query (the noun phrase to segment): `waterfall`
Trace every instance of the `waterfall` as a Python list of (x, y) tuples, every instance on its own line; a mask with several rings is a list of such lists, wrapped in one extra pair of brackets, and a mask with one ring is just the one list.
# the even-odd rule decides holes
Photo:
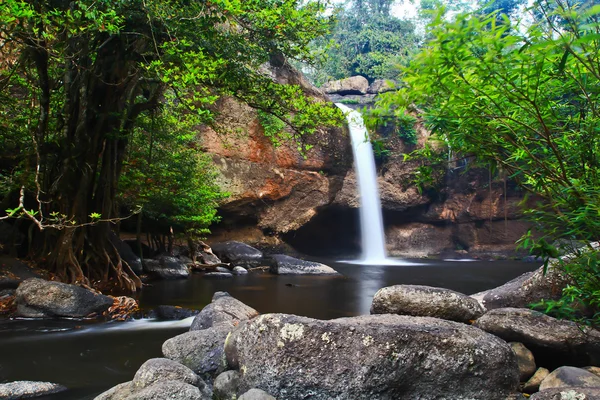
[(360, 221), (362, 252), (361, 263), (370, 264), (389, 264), (386, 254), (382, 212), (378, 187), (375, 163), (373, 152), (366, 127), (360, 113), (340, 103), (336, 104), (346, 115), (352, 143), (354, 159), (360, 202)]

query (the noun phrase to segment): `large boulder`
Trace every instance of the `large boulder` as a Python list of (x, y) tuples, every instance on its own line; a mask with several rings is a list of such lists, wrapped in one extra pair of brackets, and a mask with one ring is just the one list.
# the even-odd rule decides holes
[(16, 290), (17, 315), (22, 317), (33, 318), (83, 318), (95, 314), (101, 314), (113, 305), (113, 299), (107, 296), (95, 293), (90, 290), (74, 285), (34, 278), (30, 278), (22, 282)]
[(284, 275), (336, 275), (339, 273), (332, 268), (324, 264), (310, 261), (302, 260), (290, 256), (279, 254), (270, 256), (270, 272), (275, 274)]
[(202, 309), (200, 313), (195, 317), (190, 328), (190, 331), (207, 329), (214, 326), (223, 325), (233, 327), (240, 322), (258, 316), (257, 311), (231, 296), (226, 292), (217, 292), (213, 295), (212, 302)]
[(213, 253), (219, 257), (223, 262), (248, 267), (252, 267), (259, 266), (262, 262), (263, 258), (263, 254), (260, 250), (238, 241), (228, 241), (214, 244), (212, 246)]
[(194, 373), (191, 369), (179, 363), (169, 359), (163, 358), (154, 358), (145, 362), (137, 371), (133, 380), (134, 385), (140, 388), (145, 388), (159, 381), (171, 380), (180, 381), (195, 386), (204, 385), (204, 383), (199, 376)]
[(241, 371), (240, 391), (258, 387), (280, 399), (305, 399), (309, 393), (312, 399), (439, 399), (441, 393), (448, 399), (504, 399), (518, 387), (518, 371), (514, 353), (505, 342), (472, 326), (432, 318), (391, 315), (373, 315), (324, 321), (284, 314), (266, 314), (246, 322), (233, 331), (226, 341), (226, 355), (229, 366)]
[(561, 388), (554, 388), (541, 391), (532, 395), (529, 399), (532, 400), (600, 400), (600, 388), (591, 388), (569, 387), (565, 387)]
[(143, 263), (145, 271), (152, 275), (153, 277), (161, 279), (184, 279), (189, 277), (190, 273), (187, 265), (176, 257), (168, 256), (161, 256), (156, 259), (145, 259)]
[(368, 94), (377, 94), (396, 90), (397, 86), (397, 83), (390, 80), (384, 79), (375, 79), (369, 86), (367, 90)]
[(371, 308), (371, 314), (392, 314), (433, 317), (461, 322), (467, 322), (478, 318), (485, 312), (477, 301), (464, 294), (447, 289), (417, 285), (396, 285), (380, 289), (374, 296)]
[(596, 365), (600, 360), (600, 332), (594, 329), (583, 328), (572, 322), (554, 318), (533, 310), (516, 308), (502, 308), (489, 311), (475, 322), (475, 326), (508, 341), (522, 342), (533, 353), (538, 364), (551, 367), (563, 365), (568, 363), (577, 366)]
[(348, 95), (355, 94), (367, 94), (369, 86), (368, 80), (361, 76), (354, 76), (349, 78), (333, 81), (326, 82), (321, 88), (325, 93), (330, 94)]
[(254, 388), (244, 393), (240, 396), (238, 400), (276, 400), (276, 398), (270, 395), (264, 391), (259, 389)]
[(213, 389), (215, 397), (220, 400), (233, 400), (237, 398), (238, 391), (240, 378), (240, 374), (238, 371), (230, 370), (231, 371), (226, 371), (217, 376), (213, 384)]
[(543, 299), (548, 300), (558, 300), (562, 295), (562, 290), (569, 281), (552, 262), (545, 273), (543, 266), (534, 271), (526, 273), (516, 278), (501, 286), (471, 295), (478, 301), (488, 310), (499, 308), (526, 308), (531, 304), (539, 301)]
[(564, 366), (558, 368), (550, 373), (541, 383), (539, 389), (540, 391), (553, 388), (570, 387), (593, 387), (600, 388), (600, 377), (590, 372), (583, 369), (569, 366)]
[(226, 362), (224, 352), (224, 346), (225, 340), (231, 329), (230, 327), (223, 325), (206, 329), (187, 332), (169, 339), (163, 343), (162, 350), (164, 357), (171, 359), (184, 365), (189, 368), (202, 377), (212, 379), (226, 370)]
[(61, 385), (47, 382), (27, 381), (17, 381), (13, 382), (5, 383), (0, 384), (0, 399), (9, 400), (27, 399), (59, 393), (67, 390), (67, 388)]

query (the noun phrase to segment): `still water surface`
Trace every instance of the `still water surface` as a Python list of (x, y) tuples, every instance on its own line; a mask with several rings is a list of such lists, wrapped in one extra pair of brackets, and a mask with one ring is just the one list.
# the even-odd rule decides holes
[[(343, 274), (335, 277), (303, 276), (278, 276), (265, 273), (253, 273), (228, 279), (204, 279), (200, 273), (186, 280), (154, 282), (143, 290), (139, 300), (143, 309), (149, 309), (162, 304), (177, 305), (190, 308), (200, 309), (209, 303), (214, 292), (225, 291), (262, 313), (279, 312), (324, 319), (368, 314), (372, 298), (379, 288), (396, 284), (419, 284), (443, 287), (470, 294), (497, 286), (525, 272), (535, 269), (537, 264), (508, 261), (481, 262), (435, 261), (416, 261), (411, 266), (367, 266), (321, 260)], [(149, 358), (161, 356), (161, 345), (167, 339), (187, 330), (186, 322), (152, 322), (147, 320), (124, 323), (86, 323), (79, 321), (0, 321), (0, 382), (19, 380), (39, 380), (59, 383), (69, 387), (69, 392), (43, 399), (91, 399), (99, 393), (119, 383), (130, 380), (141, 364)]]

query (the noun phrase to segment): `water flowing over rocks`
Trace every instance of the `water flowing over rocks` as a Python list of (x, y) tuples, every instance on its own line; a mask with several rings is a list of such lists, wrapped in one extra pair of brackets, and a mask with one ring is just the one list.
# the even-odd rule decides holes
[(348, 95), (357, 94), (366, 94), (369, 88), (369, 84), (367, 79), (361, 76), (354, 76), (349, 78), (333, 81), (326, 82), (321, 88), (325, 93), (330, 94)]
[(600, 360), (600, 332), (594, 329), (582, 328), (573, 322), (556, 319), (533, 310), (516, 308), (502, 308), (489, 311), (475, 322), (475, 326), (508, 341), (521, 342), (531, 350), (539, 364), (546, 366), (550, 365), (557, 366), (555, 362), (570, 363), (581, 366), (596, 365)]
[(225, 242), (212, 244), (212, 251), (224, 262), (242, 266), (245, 267), (253, 267), (258, 266), (262, 263), (263, 257), (263, 253), (259, 250), (242, 242), (234, 241), (229, 241)]
[(156, 318), (160, 320), (180, 320), (194, 316), (200, 312), (198, 310), (194, 310), (183, 308), (178, 306), (164, 305), (160, 305), (153, 311)]
[(339, 273), (332, 268), (324, 264), (310, 261), (302, 260), (290, 256), (279, 254), (269, 256), (269, 260), (271, 263), (270, 272), (274, 274), (283, 275), (338, 275)]
[(257, 311), (231, 296), (226, 292), (217, 292), (213, 295), (212, 302), (202, 309), (200, 313), (195, 317), (189, 331), (201, 330), (222, 325), (233, 327), (242, 321), (259, 316)]
[(232, 332), (226, 343), (227, 360), (230, 367), (239, 369), (242, 376), (240, 389), (259, 388), (281, 399), (302, 399), (309, 395), (314, 399), (349, 399), (366, 398), (389, 399), (439, 399), (441, 394), (450, 399), (504, 399), (518, 387), (518, 372), (515, 355), (505, 342), (472, 326), (432, 318), (391, 315), (373, 315), (324, 321), (284, 314), (266, 314), (248, 321)]
[(483, 308), (473, 299), (461, 293), (447, 289), (417, 285), (396, 285), (380, 289), (374, 296), (371, 308), (371, 314), (391, 314), (433, 317), (467, 323), (471, 320), (479, 318), (484, 312)]
[(90, 316), (92, 314), (101, 314), (113, 305), (113, 298), (95, 293), (90, 290), (74, 285), (34, 278), (30, 278), (22, 282), (16, 290), (17, 315), (21, 317), (34, 318), (82, 318)]
[(593, 387), (600, 388), (600, 378), (594, 374), (581, 368), (577, 368), (569, 366), (563, 366), (551, 372), (542, 382), (539, 388), (540, 391), (553, 388), (574, 387)]
[(2, 383), (0, 385), (0, 399), (7, 400), (14, 400), (34, 398), (58, 393), (68, 390), (64, 386), (53, 383), (46, 382), (26, 381), (14, 381), (16, 382)]
[(165, 279), (183, 279), (188, 278), (190, 274), (187, 265), (176, 257), (168, 256), (160, 256), (157, 260), (151, 259), (144, 259), (143, 264), (144, 270), (156, 278)]

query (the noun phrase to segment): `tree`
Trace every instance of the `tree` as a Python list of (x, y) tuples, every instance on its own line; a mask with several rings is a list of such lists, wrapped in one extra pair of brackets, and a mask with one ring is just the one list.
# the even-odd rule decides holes
[(140, 116), (158, 110), (165, 104), (189, 125), (211, 122), (210, 106), (218, 96), (228, 95), (270, 112), (294, 126), (299, 134), (313, 131), (319, 124), (337, 121), (337, 111), (307, 99), (298, 87), (278, 85), (260, 67), (270, 61), (282, 63), (285, 57), (310, 61), (309, 42), (328, 30), (322, 2), (301, 2), (293, 0), (211, 1), (165, 0), (85, 0), (74, 2), (62, 0), (5, 0), (0, 5), (1, 84), (2, 96), (11, 98), (14, 104), (2, 104), (0, 113), (3, 138), (7, 137), (24, 150), (16, 168), (2, 170), (21, 193), (19, 206), (9, 211), (9, 216), (23, 215), (33, 222), (31, 230), (31, 256), (65, 281), (88, 284), (113, 279), (121, 287), (133, 290), (141, 285), (140, 280), (120, 257), (108, 239), (109, 223), (118, 217), (115, 199), (127, 149)]
[(570, 6), (559, 0), (544, 2), (555, 10), (541, 22), (530, 26), (525, 33), (513, 28), (509, 22), (498, 24), (494, 15), (482, 16), (463, 14), (450, 23), (437, 18), (432, 26), (433, 39), (415, 59), (406, 73), (406, 89), (388, 96), (380, 105), (387, 107), (416, 105), (424, 110), (424, 116), (439, 139), (452, 149), (473, 157), (483, 165), (498, 165), (524, 188), (541, 197), (545, 200), (526, 210), (543, 236), (535, 240), (528, 235), (522, 242), (545, 256), (557, 256), (555, 246), (563, 245), (566, 251), (582, 254), (577, 248), (583, 241), (589, 251), (576, 261), (563, 264), (565, 271), (572, 273), (576, 297), (586, 299), (586, 305), (597, 311), (600, 289), (598, 256), (589, 243), (596, 240), (600, 225), (600, 168), (600, 112), (598, 101), (600, 93), (600, 7)]

